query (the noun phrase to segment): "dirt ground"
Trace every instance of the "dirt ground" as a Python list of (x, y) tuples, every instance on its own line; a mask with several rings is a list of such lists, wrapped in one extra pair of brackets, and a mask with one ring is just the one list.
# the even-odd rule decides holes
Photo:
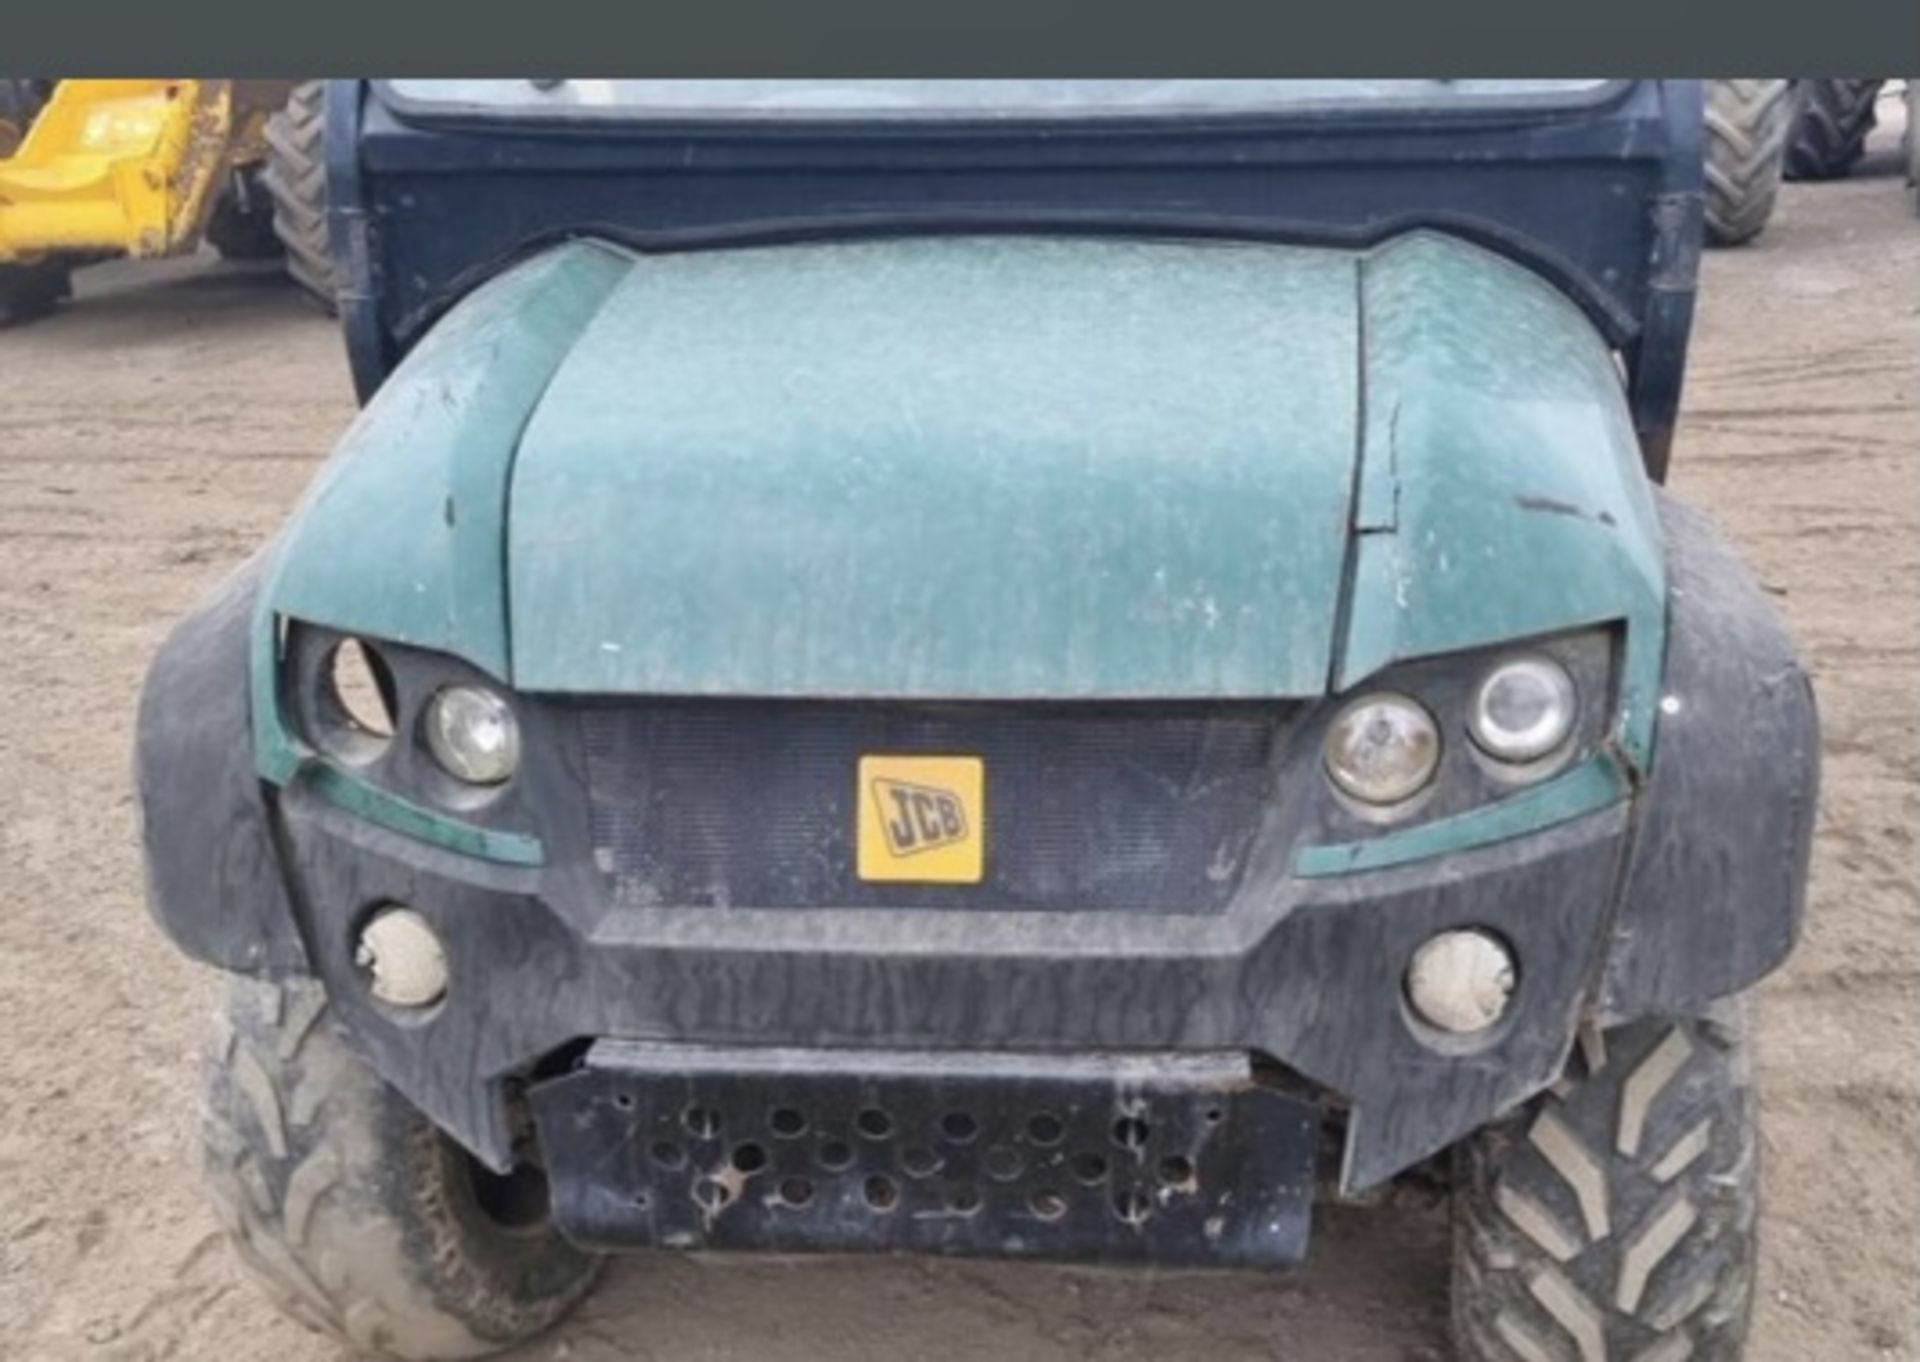
[[(273, 277), (191, 262), (84, 274), (77, 305), (0, 343), (0, 1081), (0, 1357), (305, 1361), (339, 1354), (275, 1313), (240, 1276), (201, 1197), (196, 1169), (194, 1057), (216, 979), (178, 957), (149, 923), (143, 903), (128, 766), (135, 701), (144, 666), (172, 620), (279, 523), (353, 410), (337, 332)], [(1834, 185), (1792, 187), (1760, 244), (1709, 258), (1674, 485), (1721, 517), (1785, 613), (1817, 672), (1827, 760), (1808, 933), (1791, 965), (1760, 991), (1765, 1243), (1752, 1356), (1763, 1361), (1920, 1356), (1920, 916), (1914, 838), (1920, 815), (1920, 231), (1894, 165), (1889, 127), (1859, 177)], [(1312, 1265), (1289, 1278), (1202, 1274), (1138, 1277), (1001, 1265), (879, 1261), (620, 1261), (576, 1321), (523, 1358), (796, 1359), (1312, 1358), (1333, 1362), (1444, 1357), (1445, 1218), (1322, 1209)]]

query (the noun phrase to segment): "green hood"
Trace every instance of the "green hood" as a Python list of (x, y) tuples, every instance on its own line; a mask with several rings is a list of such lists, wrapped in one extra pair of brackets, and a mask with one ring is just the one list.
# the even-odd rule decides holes
[(725, 252), (640, 261), (628, 272), (562, 363), (520, 442), (508, 526), (514, 681), (534, 690), (740, 694), (1065, 697), (1316, 693), (1325, 683), (1341, 577), (1357, 405), (1353, 258), (1332, 252), (1025, 239), (970, 239)]
[(552, 251), (485, 286), (442, 321), (370, 404), (291, 526), (270, 593), (272, 611), (453, 652), (527, 691), (917, 697), (1308, 697), (1345, 687), (1392, 661), (1597, 621), (1623, 619), (1656, 673), (1663, 598), (1655, 523), (1612, 360), (1579, 310), (1534, 276), (1468, 244), (1421, 233), (1367, 253), (1268, 245), (1017, 238), (926, 239), (643, 257), (583, 242)]

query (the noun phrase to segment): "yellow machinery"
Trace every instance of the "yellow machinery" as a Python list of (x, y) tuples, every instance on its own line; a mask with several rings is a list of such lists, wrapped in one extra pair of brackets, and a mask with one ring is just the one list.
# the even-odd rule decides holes
[(271, 194), (251, 190), (268, 155), (267, 125), (295, 88), (293, 81), (157, 80), (60, 80), (37, 108), (17, 88), (9, 108), (0, 108), (0, 324), (45, 310), (67, 292), (67, 275), (75, 265), (110, 256), (160, 257), (193, 251), (204, 237), (227, 255), (258, 257), (276, 253)]

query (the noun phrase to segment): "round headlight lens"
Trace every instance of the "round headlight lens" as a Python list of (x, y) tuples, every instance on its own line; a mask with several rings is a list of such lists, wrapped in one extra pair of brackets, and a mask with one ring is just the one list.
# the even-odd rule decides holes
[(1558, 749), (1573, 731), (1578, 701), (1572, 679), (1559, 663), (1540, 655), (1506, 659), (1486, 674), (1474, 695), (1468, 729), (1477, 745), (1490, 756), (1513, 764), (1539, 760)]
[(490, 690), (471, 686), (450, 686), (438, 692), (430, 702), (425, 717), (426, 737), (429, 748), (440, 765), (458, 779), (472, 784), (493, 785), (506, 781), (517, 768), (520, 756), (520, 736), (517, 722), (507, 701)]
[(1398, 804), (1419, 792), (1432, 779), (1440, 757), (1439, 731), (1430, 713), (1415, 700), (1399, 694), (1387, 693), (1364, 697), (1349, 704), (1334, 720), (1326, 740), (1325, 765), (1329, 776), (1339, 789), (1357, 800), (1376, 805)]

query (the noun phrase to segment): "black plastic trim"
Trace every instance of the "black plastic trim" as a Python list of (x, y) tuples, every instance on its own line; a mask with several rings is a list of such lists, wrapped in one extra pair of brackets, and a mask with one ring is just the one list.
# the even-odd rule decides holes
[(269, 796), (254, 767), (249, 690), (249, 652), (253, 607), (272, 550), (260, 550), (214, 588), (171, 632), (150, 666), (140, 701), (134, 760), (150, 909), (170, 938), (187, 954), (225, 969), (271, 976), (305, 973), (308, 966), (275, 840)]
[(1819, 785), (1819, 727), (1811, 682), (1771, 604), (1726, 540), (1704, 514), (1664, 494), (1659, 503), (1667, 543), (1670, 604), (1666, 672), (1652, 768), (1637, 809), (1632, 853), (1597, 1009), (1604, 1020), (1698, 1010), (1706, 1001), (1747, 988), (1782, 963), (1800, 935)]

